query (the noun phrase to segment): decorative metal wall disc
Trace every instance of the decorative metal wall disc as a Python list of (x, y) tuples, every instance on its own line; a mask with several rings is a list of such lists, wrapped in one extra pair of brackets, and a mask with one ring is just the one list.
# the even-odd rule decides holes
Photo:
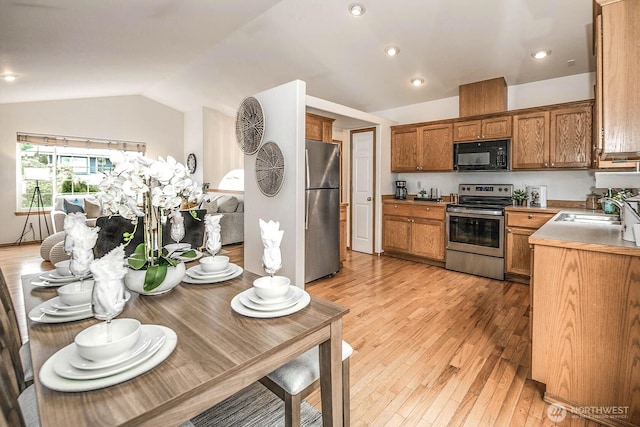
[(274, 141), (269, 141), (261, 146), (257, 154), (255, 166), (256, 177), (259, 188), (265, 195), (271, 197), (277, 194), (282, 186), (284, 179), (284, 157), (278, 145)]
[(236, 116), (236, 136), (238, 144), (244, 153), (248, 154), (252, 154), (256, 153), (261, 144), (264, 132), (264, 117), (262, 107), (258, 100), (253, 97), (247, 97), (241, 103)]

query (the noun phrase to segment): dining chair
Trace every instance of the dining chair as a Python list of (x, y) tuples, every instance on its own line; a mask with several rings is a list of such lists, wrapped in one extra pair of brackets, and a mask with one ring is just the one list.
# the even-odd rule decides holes
[[(125, 255), (131, 255), (139, 244), (144, 242), (144, 217), (138, 217), (138, 222), (137, 227), (130, 219), (117, 215), (111, 215), (96, 218), (96, 225), (99, 229), (96, 244), (94, 248), (94, 254), (96, 258), (100, 258), (116, 247), (121, 244), (125, 244)], [(131, 232), (133, 235), (128, 243), (124, 235), (130, 236)]]
[[(300, 408), (303, 399), (320, 386), (320, 375), (318, 347), (314, 347), (306, 352), (277, 369), (261, 379), (260, 382), (277, 396), (285, 402), (285, 427), (300, 427)], [(343, 341), (342, 345), (343, 421), (345, 427), (350, 426), (350, 364), (349, 359), (354, 350), (347, 342)]]
[(14, 313), (3, 310), (0, 313), (0, 352), (0, 407), (2, 414), (0, 418), (0, 425), (10, 427), (20, 426), (27, 427), (36, 427), (40, 425), (37, 409), (35, 394), (35, 389), (33, 384), (25, 389), (20, 372), (19, 360), (15, 359), (13, 348), (14, 344), (11, 331), (5, 329), (10, 323)]
[[(192, 209), (188, 210), (181, 210), (180, 212), (184, 220), (185, 236), (181, 239), (180, 243), (189, 243), (193, 249), (199, 249), (203, 247), (205, 242), (205, 226), (204, 217), (207, 213), (207, 209)], [(163, 246), (176, 242), (170, 238), (171, 223), (168, 219), (163, 228), (162, 242)]]
[(3, 315), (0, 321), (0, 330), (4, 339), (8, 350), (14, 363), (15, 373), (20, 392), (33, 383), (33, 373), (29, 343), (22, 344), (15, 310), (4, 275), (0, 268), (0, 303), (3, 309)]

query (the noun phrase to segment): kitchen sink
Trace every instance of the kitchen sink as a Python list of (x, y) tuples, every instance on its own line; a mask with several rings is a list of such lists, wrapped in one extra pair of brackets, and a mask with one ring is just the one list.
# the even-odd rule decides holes
[(597, 214), (568, 213), (567, 213), (561, 213), (556, 220), (557, 221), (580, 223), (596, 224), (615, 225), (620, 225), (621, 223), (619, 215)]

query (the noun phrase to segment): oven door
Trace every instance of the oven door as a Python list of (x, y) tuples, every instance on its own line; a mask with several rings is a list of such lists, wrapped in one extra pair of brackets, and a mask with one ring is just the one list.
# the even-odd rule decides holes
[(464, 212), (447, 212), (447, 221), (446, 225), (447, 237), (447, 249), (496, 257), (504, 257), (504, 214), (496, 215), (483, 213), (482, 210), (465, 209)]

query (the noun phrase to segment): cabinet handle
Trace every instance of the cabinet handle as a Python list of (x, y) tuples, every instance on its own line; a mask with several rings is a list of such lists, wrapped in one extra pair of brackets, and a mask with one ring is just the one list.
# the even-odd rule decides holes
[(427, 206), (426, 211), (430, 211), (430, 208), (428, 207)]
[(529, 214), (528, 217), (528, 219), (532, 219), (533, 217), (533, 215)]
[(555, 165), (555, 163), (551, 163), (551, 167), (554, 167)]
[(548, 163), (545, 162), (544, 165), (544, 167), (548, 167)]
[(511, 233), (512, 231), (509, 227), (507, 230), (508, 233)]
[(411, 222), (411, 219), (409, 218), (407, 218), (407, 222)]

